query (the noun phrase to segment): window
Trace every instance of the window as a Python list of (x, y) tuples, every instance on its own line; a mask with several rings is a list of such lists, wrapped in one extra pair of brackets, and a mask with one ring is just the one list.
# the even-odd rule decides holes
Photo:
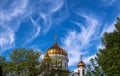
[(84, 76), (84, 72), (85, 70), (83, 68), (83, 76)]

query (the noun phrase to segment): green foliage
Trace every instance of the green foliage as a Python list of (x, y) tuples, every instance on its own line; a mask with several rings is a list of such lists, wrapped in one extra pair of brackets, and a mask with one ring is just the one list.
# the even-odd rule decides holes
[(6, 73), (7, 68), (6, 64), (7, 64), (6, 58), (2, 56), (0, 56), (0, 70), (3, 75), (4, 75), (5, 71)]
[(56, 57), (49, 57), (45, 60), (41, 60), (40, 62), (39, 58), (41, 54), (41, 53), (32, 49), (28, 49), (28, 50), (24, 48), (16, 48), (18, 49), (14, 49), (9, 55), (10, 59), (9, 61), (6, 61), (5, 57), (0, 56), (0, 65), (2, 65), (3, 73), (5, 74), (2, 76), (6, 76), (9, 72), (11, 75), (12, 76), (35, 76), (39, 75), (46, 76), (55, 76), (56, 73), (57, 75), (58, 76), (68, 76), (68, 71), (62, 70), (60, 65), (61, 63), (61, 59), (60, 59)]
[(6, 58), (2, 56), (0, 56), (0, 63), (1, 65), (5, 63), (6, 63)]
[(9, 71), (14, 71), (14, 73), (18, 75), (21, 74), (23, 75), (26, 74), (29, 76), (33, 76), (39, 74), (39, 68), (36, 66), (39, 66), (40, 62), (39, 64), (39, 60), (40, 52), (36, 51), (35, 51), (32, 49), (27, 50), (24, 48), (19, 48), (14, 50), (13, 51), (10, 55), (9, 55), (11, 59), (11, 62), (8, 63)]
[(0, 76), (3, 76), (3, 71), (4, 73), (3, 69), (5, 68), (6, 61), (5, 57), (1, 56), (0, 57)]
[(106, 76), (102, 69), (101, 68), (98, 64), (97, 62), (97, 58), (95, 58), (97, 57), (93, 58), (89, 61), (91, 62), (87, 67), (86, 75), (84, 76)]
[(100, 49), (99, 50), (99, 51), (96, 56), (96, 57), (90, 60), (91, 63), (88, 65), (86, 76), (120, 76), (120, 67), (119, 69), (120, 61), (120, 18), (117, 18), (117, 23), (115, 25), (115, 29), (114, 31), (109, 33), (107, 32), (105, 32), (103, 38), (102, 37), (102, 42), (105, 47), (106, 48)]
[(120, 76), (120, 66), (119, 68), (120, 62), (120, 18), (117, 18), (117, 23), (115, 25), (115, 30), (113, 32), (109, 33), (105, 32), (107, 33), (104, 33), (104, 35), (102, 39), (102, 42), (105, 47), (104, 49), (99, 49), (99, 53), (97, 53), (97, 61), (98, 63), (106, 74), (109, 76)]

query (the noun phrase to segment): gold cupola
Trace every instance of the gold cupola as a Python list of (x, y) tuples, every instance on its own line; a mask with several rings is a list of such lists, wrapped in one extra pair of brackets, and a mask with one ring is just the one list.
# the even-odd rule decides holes
[(67, 52), (61, 47), (58, 45), (57, 40), (55, 37), (55, 43), (48, 49), (47, 50), (45, 54), (43, 59), (44, 59), (50, 56), (51, 55), (56, 55), (67, 56)]
[(62, 56), (67, 56), (67, 54), (65, 50), (59, 46), (57, 42), (53, 44), (53, 46), (46, 50), (48, 51), (46, 52), (44, 58), (49, 56), (53, 54), (64, 55)]
[(78, 68), (81, 67), (86, 67), (85, 63), (82, 61), (82, 54), (80, 58), (81, 58), (81, 59), (79, 63), (78, 64)]

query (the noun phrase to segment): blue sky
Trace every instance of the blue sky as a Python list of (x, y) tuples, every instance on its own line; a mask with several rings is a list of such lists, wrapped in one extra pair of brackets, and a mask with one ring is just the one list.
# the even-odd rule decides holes
[(69, 69), (71, 70), (75, 70), (80, 59), (80, 54), (84, 55), (83, 56), (83, 59), (85, 63), (89, 63), (89, 59), (95, 56), (95, 55), (98, 51), (98, 48), (102, 48), (104, 47), (101, 43), (101, 36), (102, 38), (104, 32), (112, 32), (114, 29), (114, 25), (116, 21), (116, 17), (120, 16), (120, 9), (119, 4), (120, 6), (120, 1), (118, 0), (0, 0), (0, 55), (6, 56), (7, 59), (8, 53), (12, 52), (13, 49), (21, 47), (30, 48), (32, 48), (41, 52), (42, 52), (42, 56), (43, 56), (47, 48), (49, 48), (54, 42), (54, 35), (57, 34), (58, 36), (58, 42), (60, 46), (64, 48), (67, 52), (69, 57)]

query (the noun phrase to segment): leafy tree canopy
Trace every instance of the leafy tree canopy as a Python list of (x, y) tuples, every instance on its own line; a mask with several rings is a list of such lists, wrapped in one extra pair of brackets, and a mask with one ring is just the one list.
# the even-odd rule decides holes
[(99, 48), (99, 52), (97, 54), (97, 61), (98, 63), (106, 74), (109, 76), (120, 76), (120, 66), (119, 68), (120, 62), (120, 18), (117, 18), (117, 21), (115, 25), (115, 30), (114, 31), (109, 33), (107, 32), (105, 32), (103, 38), (102, 37), (102, 42), (105, 47), (106, 48), (100, 49)]

